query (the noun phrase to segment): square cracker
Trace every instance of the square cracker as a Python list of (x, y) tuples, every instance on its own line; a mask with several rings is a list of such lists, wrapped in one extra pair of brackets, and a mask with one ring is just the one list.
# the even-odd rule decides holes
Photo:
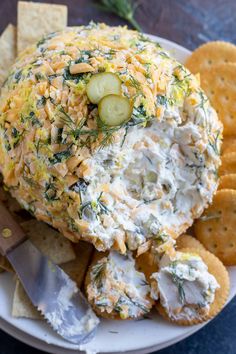
[(50, 4), (29, 2), (23, 1), (19, 1), (18, 4), (17, 27), (17, 52), (19, 53), (23, 50), (28, 46), (32, 45), (46, 35), (53, 32), (63, 30), (67, 25), (67, 6), (63, 5)]
[(21, 223), (21, 226), (31, 241), (39, 250), (56, 264), (60, 264), (71, 261), (71, 260), (75, 259), (75, 253), (72, 245), (70, 241), (57, 231), (52, 228), (46, 224), (42, 222), (33, 219), (28, 221)]
[(15, 59), (16, 55), (16, 27), (11, 24), (9, 24), (4, 31), (0, 37), (0, 54), (1, 52), (0, 59), (0, 85), (2, 85), (7, 76), (10, 67), (13, 63)]
[(19, 280), (17, 279), (13, 298), (12, 311), (12, 316), (15, 317), (23, 317), (33, 319), (42, 319), (42, 317), (39, 311), (34, 307), (24, 289)]

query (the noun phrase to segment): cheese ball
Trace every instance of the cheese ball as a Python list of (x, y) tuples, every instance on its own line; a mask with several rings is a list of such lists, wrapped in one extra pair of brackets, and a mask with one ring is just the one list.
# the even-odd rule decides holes
[(211, 200), (217, 186), (217, 171), (220, 161), (219, 155), (222, 126), (196, 78), (157, 43), (140, 33), (123, 28), (91, 23), (87, 26), (68, 28), (64, 31), (50, 34), (31, 47), (26, 49), (18, 58), (1, 90), (0, 105), (0, 168), (5, 184), (11, 193), (25, 209), (29, 210), (38, 219), (47, 222), (73, 241), (82, 239), (92, 243), (100, 251), (114, 249), (124, 253), (128, 250), (135, 250), (149, 240), (160, 241), (163, 234), (175, 238), (186, 230), (201, 213)]

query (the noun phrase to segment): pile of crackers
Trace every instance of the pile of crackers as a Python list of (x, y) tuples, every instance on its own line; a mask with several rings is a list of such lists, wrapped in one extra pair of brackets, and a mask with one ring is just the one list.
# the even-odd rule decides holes
[(223, 125), (223, 140), (221, 152), (221, 157), (222, 163), (219, 172), (219, 186), (212, 203), (209, 208), (205, 210), (204, 214), (194, 223), (194, 231), (197, 238), (207, 249), (218, 257), (224, 264), (229, 266), (236, 265), (236, 46), (225, 42), (218, 41), (206, 43), (193, 52), (185, 64), (190, 71), (195, 74), (199, 74), (200, 78), (201, 86), (207, 95), (216, 111)]

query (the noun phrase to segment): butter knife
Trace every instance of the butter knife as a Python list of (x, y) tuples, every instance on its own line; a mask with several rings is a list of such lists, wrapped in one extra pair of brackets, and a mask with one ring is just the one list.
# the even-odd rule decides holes
[(65, 339), (73, 343), (80, 344), (85, 343), (92, 339), (95, 333), (99, 320), (83, 295), (76, 285), (61, 268), (54, 264), (37, 249), (27, 238), (24, 232), (1, 202), (0, 204), (0, 253), (8, 259), (16, 272), (25, 290), (35, 307), (40, 311), (47, 321), (57, 333)]

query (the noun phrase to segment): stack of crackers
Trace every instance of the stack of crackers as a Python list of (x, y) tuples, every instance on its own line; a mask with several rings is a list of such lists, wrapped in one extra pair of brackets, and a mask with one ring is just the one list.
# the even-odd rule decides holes
[(236, 265), (236, 46), (225, 42), (217, 41), (207, 43), (196, 49), (188, 59), (185, 65), (193, 74), (199, 74), (201, 85), (218, 114), (219, 118), (223, 124), (223, 141), (221, 154), (222, 158), (222, 164), (219, 170), (219, 186), (212, 203), (199, 220), (195, 222), (194, 229), (196, 237), (209, 251), (213, 253), (226, 265)]
[[(219, 115), (224, 127), (224, 138), (222, 152), (222, 165), (219, 172), (220, 176), (219, 188), (211, 205), (200, 219), (196, 221), (194, 227), (195, 237), (186, 234), (181, 236), (177, 240), (177, 249), (198, 249), (200, 253), (207, 250), (216, 255), (226, 265), (236, 265), (236, 133), (236, 46), (222, 42), (211, 42), (200, 47), (188, 58), (186, 65), (192, 73), (200, 75), (202, 86)], [(0, 199), (6, 206), (16, 221), (20, 223), (34, 245), (55, 263), (60, 265), (64, 270), (77, 284), (79, 288), (83, 287), (84, 278), (94, 253), (93, 246), (82, 241), (77, 244), (73, 244), (57, 231), (45, 224), (36, 220), (15, 201), (0, 183)], [(67, 26), (67, 6), (25, 2), (19, 1), (18, 6), (17, 28), (10, 23), (0, 38), (0, 85), (5, 81), (11, 65), (20, 52), (50, 32), (62, 30)], [(17, 277), (12, 309), (13, 316), (40, 320), (41, 316), (33, 306), (27, 296)], [(6, 259), (0, 256), (0, 271), (14, 272), (12, 267)], [(145, 259), (141, 265), (148, 267), (146, 274), (151, 275), (151, 269)], [(227, 287), (222, 284), (222, 289), (227, 293)], [(212, 267), (216, 264), (212, 260)]]

